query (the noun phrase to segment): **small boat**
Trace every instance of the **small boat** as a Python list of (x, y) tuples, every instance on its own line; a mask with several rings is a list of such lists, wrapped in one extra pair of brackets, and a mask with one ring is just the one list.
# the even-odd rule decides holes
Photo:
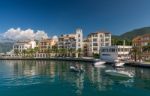
[(115, 67), (124, 67), (122, 66), (126, 63), (122, 62), (117, 62), (116, 64), (115, 62)]
[(121, 60), (114, 60), (114, 65), (112, 66), (117, 67), (124, 67), (122, 66), (126, 63), (119, 61)]
[(94, 66), (97, 66), (102, 65), (106, 63), (105, 61), (98, 61), (94, 63)]
[(96, 65), (93, 67), (100, 68), (105, 68), (107, 66), (101, 65)]
[(131, 73), (124, 71), (111, 70), (106, 70), (105, 72), (110, 75), (115, 76), (121, 77), (132, 78), (133, 76)]
[(75, 72), (77, 72), (81, 73), (85, 71), (82, 67), (80, 68), (78, 68), (74, 66), (70, 66), (70, 71)]

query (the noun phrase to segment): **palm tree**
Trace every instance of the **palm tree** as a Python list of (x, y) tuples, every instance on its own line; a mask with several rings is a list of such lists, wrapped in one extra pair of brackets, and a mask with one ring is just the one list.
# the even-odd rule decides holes
[(133, 56), (135, 62), (138, 60), (136, 59), (140, 60), (141, 58), (141, 53), (142, 55), (141, 50), (141, 48), (137, 47), (133, 47), (130, 52), (129, 55), (130, 53), (131, 57)]
[(19, 54), (19, 50), (18, 49), (14, 49), (14, 54), (18, 56)]
[(57, 46), (53, 46), (52, 48), (52, 52), (56, 55), (54, 56), (57, 56), (59, 51)]
[(34, 50), (35, 53), (39, 51), (39, 47), (35, 47)]
[(74, 49), (73, 48), (69, 48), (68, 51), (70, 53), (69, 56), (72, 57), (73, 55)]
[(24, 56), (25, 56), (27, 52), (26, 50), (22, 50), (23, 57)]
[(49, 58), (51, 56), (52, 50), (49, 46), (48, 48), (47, 51)]
[(61, 48), (60, 51), (61, 55), (64, 56), (66, 55), (67, 50), (65, 48)]
[(33, 57), (34, 52), (35, 53), (34, 49), (30, 48), (29, 50), (28, 48), (28, 52), (29, 56)]
[(79, 58), (81, 56), (82, 50), (80, 47), (77, 51)]
[(142, 47), (142, 50), (145, 52), (150, 52), (150, 44), (147, 45)]

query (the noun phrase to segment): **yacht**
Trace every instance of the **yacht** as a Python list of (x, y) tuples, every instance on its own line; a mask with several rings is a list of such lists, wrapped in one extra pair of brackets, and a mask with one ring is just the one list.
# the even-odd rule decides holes
[(128, 78), (132, 78), (133, 76), (134, 75), (130, 73), (125, 71), (112, 70), (106, 70), (105, 72), (110, 75), (113, 76), (124, 77)]
[(106, 63), (105, 61), (96, 61), (94, 64), (94, 66), (97, 66), (102, 65)]
[(123, 67), (125, 63), (126, 62), (123, 62), (119, 60), (115, 60), (114, 63), (114, 65), (112, 66), (117, 67)]
[[(100, 55), (100, 59), (105, 61), (108, 62), (112, 63), (116, 63), (115, 60), (121, 60), (125, 61), (130, 59), (131, 57), (130, 58), (129, 53), (132, 48), (132, 46), (118, 45), (120, 46), (116, 45), (118, 46), (107, 46), (101, 47), (100, 52), (101, 50)], [(121, 65), (124, 64), (119, 62), (118, 64), (118, 61), (116, 65)]]

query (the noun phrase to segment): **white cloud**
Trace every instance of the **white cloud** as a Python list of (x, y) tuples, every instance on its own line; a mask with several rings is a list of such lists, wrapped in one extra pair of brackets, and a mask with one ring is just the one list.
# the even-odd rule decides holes
[(58, 36), (55, 35), (51, 38), (57, 41), (58, 40)]
[(15, 29), (13, 28), (11, 28), (2, 35), (6, 38), (7, 38), (15, 40), (19, 40), (32, 39), (40, 40), (42, 38), (48, 38), (47, 32), (46, 34), (44, 31), (37, 30), (39, 31), (35, 31), (31, 29), (29, 29), (23, 30), (19, 28)]

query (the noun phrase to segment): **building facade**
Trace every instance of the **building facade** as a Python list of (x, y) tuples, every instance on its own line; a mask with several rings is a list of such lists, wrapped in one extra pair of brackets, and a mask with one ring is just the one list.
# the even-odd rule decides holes
[(75, 53), (74, 51), (74, 57), (76, 54), (76, 57), (78, 57), (76, 53), (78, 53), (76, 52), (80, 50), (81, 52), (83, 49), (83, 36), (82, 29), (76, 29), (76, 32), (74, 34), (70, 34), (62, 35), (58, 38), (58, 49), (66, 49), (68, 52), (70, 49), (76, 51)]
[(46, 58), (52, 56), (53, 56), (55, 55), (51, 53), (54, 53), (52, 52), (54, 48), (54, 46), (58, 46), (57, 45), (58, 40), (53, 38), (50, 38), (46, 39), (42, 39), (39, 41), (38, 48), (39, 48), (38, 53), (37, 52), (35, 57), (38, 58)]
[(26, 50), (32, 48), (30, 49), (34, 49), (36, 46), (36, 42), (33, 40), (20, 40), (22, 41), (17, 41), (13, 46), (13, 52), (15, 52), (15, 50), (16, 50), (21, 53), (22, 52), (24, 51), (22, 50)]
[(116, 60), (130, 60), (131, 59), (129, 54), (132, 48), (132, 46), (104, 46), (106, 47), (101, 47), (100, 53), (100, 57), (101, 59), (106, 61), (109, 62), (114, 62)]
[(39, 43), (38, 48), (39, 46), (39, 53), (47, 53), (48, 49), (52, 49), (57, 43), (57, 41), (53, 39), (42, 39)]
[(84, 57), (88, 57), (88, 43), (89, 43), (87, 39), (84, 39), (83, 42), (83, 55)]
[(146, 60), (150, 60), (150, 50), (149, 52), (150, 48), (149, 50), (144, 50), (144, 47), (149, 46), (150, 46), (150, 34), (146, 34), (144, 35), (135, 37), (132, 41), (133, 48), (134, 47), (138, 47), (141, 51), (141, 53), (142, 59)]
[(100, 48), (104, 46), (111, 46), (111, 33), (105, 32), (97, 32), (95, 33), (90, 33), (87, 38), (88, 42), (88, 56), (93, 56), (93, 54), (100, 54)]

